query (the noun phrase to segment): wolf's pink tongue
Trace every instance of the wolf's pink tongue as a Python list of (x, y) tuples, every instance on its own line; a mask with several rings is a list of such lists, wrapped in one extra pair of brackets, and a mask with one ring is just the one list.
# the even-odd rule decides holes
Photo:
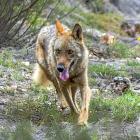
[(67, 68), (62, 72), (60, 72), (59, 77), (64, 81), (66, 81), (69, 77), (69, 68)]

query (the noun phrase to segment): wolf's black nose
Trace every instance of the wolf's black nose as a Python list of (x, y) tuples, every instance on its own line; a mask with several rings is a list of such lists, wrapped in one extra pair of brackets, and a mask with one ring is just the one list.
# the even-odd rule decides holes
[(64, 68), (64, 64), (59, 64), (57, 68), (57, 69), (59, 72), (63, 72)]

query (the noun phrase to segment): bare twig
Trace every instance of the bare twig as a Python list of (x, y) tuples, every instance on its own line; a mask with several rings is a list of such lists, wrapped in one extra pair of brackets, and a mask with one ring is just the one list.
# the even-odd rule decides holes
[(96, 56), (100, 58), (104, 58), (104, 57), (103, 53), (99, 51), (92, 48), (87, 49), (89, 50), (89, 52)]
[[(31, 3), (29, 7), (23, 10), (19, 13), (19, 15), (23, 13), (26, 11), (27, 11), (32, 7), (35, 5), (38, 0), (34, 1), (33, 3)], [(17, 17), (18, 15), (16, 15), (12, 17), (12, 19)]]
[(60, 20), (69, 14), (75, 9), (79, 6), (82, 1), (80, 1), (80, 2), (67, 13), (59, 18), (59, 20)]

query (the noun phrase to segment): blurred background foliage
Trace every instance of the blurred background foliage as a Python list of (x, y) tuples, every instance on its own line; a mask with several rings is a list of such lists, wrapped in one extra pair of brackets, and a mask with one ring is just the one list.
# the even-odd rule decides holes
[[(30, 35), (36, 35), (42, 26), (47, 25), (48, 25), (55, 22), (56, 18), (60, 19), (62, 18), (69, 13), (69, 11), (65, 11), (64, 5), (64, 1), (62, 0), (36, 0), (7, 0), (3, 1), (1, 0), (0, 3), (0, 46), (21, 46), (25, 45), (24, 42)], [(74, 9), (77, 2), (73, 7), (68, 10), (70, 10)]]
[[(6, 0), (4, 1), (0, 0), (0, 47), (5, 47), (9, 46), (16, 47), (31, 46), (35, 47), (36, 38), (39, 31), (43, 26), (47, 26), (51, 24), (54, 24), (56, 19), (59, 19), (62, 23), (66, 25), (70, 28), (74, 28), (73, 27), (75, 23), (79, 23), (82, 27), (84, 31), (84, 35), (87, 42), (89, 41), (87, 45), (89, 48), (89, 45), (93, 39), (92, 35), (90, 35), (87, 31), (88, 29), (92, 29), (96, 28), (101, 31), (107, 31), (109, 30), (118, 33), (120, 33), (120, 23), (124, 20), (123, 17), (116, 13), (105, 13), (103, 6), (104, 0), (78, 0), (74, 2), (70, 0), (40, 0), (42, 1), (36, 0)], [(88, 11), (87, 11), (83, 9), (88, 9)]]

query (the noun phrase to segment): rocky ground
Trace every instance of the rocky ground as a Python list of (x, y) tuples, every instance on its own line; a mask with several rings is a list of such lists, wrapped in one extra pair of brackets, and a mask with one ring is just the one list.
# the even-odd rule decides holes
[[(55, 139), (62, 140), (68, 139), (79, 140), (79, 139), (88, 140), (136, 140), (140, 139), (140, 117), (139, 119), (140, 111), (139, 107), (140, 105), (140, 60), (140, 48), (139, 46), (140, 42), (136, 39), (140, 36), (137, 34), (135, 38), (123, 36), (116, 32), (106, 31), (100, 31), (93, 25), (89, 26), (89, 21), (92, 17), (87, 18), (89, 16), (79, 12), (79, 9), (87, 13), (93, 11), (96, 13), (97, 7), (91, 9), (91, 5), (85, 4), (79, 6), (78, 12), (73, 12), (61, 21), (72, 29), (75, 23), (80, 23), (84, 30), (85, 40), (87, 46), (98, 51), (102, 54), (101, 58), (91, 52), (89, 56), (89, 84), (92, 91), (92, 96), (89, 114), (89, 123), (87, 127), (80, 127), (73, 123), (72, 118), (68, 113), (68, 109), (63, 112), (60, 110), (59, 103), (54, 87), (52, 86), (46, 89), (34, 84), (31, 78), (35, 64), (35, 56), (34, 54), (36, 37), (30, 37), (34, 40), (33, 44), (27, 35), (27, 44), (31, 43), (32, 47), (14, 48), (12, 47), (0, 49), (0, 140), (44, 140), (48, 139), (51, 140)], [(124, 16), (124, 20), (129, 20), (132, 25), (133, 25), (137, 18), (139, 21), (139, 8), (140, 2), (137, 0), (131, 2), (127, 0), (114, 1), (105, 0), (102, 9), (105, 13), (114, 11)], [(114, 35), (117, 40), (114, 46), (99, 43), (103, 33), (108, 33)], [(68, 0), (66, 4), (71, 6), (74, 0)], [(80, 105), (80, 98), (78, 93), (77, 98)]]
[[(46, 136), (52, 139), (58, 134), (60, 134), (65, 130), (70, 135), (69, 138), (73, 138), (75, 134), (74, 131), (78, 127), (71, 122), (68, 118), (71, 116), (67, 115), (67, 117), (61, 118), (62, 120), (58, 123), (57, 121), (57, 127), (61, 127), (61, 132), (54, 131), (52, 126), (44, 125), (40, 123), (41, 116), (37, 112), (32, 114), (33, 116), (27, 119), (30, 123), (26, 125), (21, 123), (24, 119), (19, 115), (24, 114), (24, 109), (26, 110), (23, 105), (18, 111), (17, 107), (26, 102), (31, 98), (38, 103), (40, 104), (40, 100), (38, 102), (38, 98), (40, 98), (40, 92), (46, 94), (49, 98), (44, 102), (49, 106), (51, 106), (51, 102), (56, 101), (57, 111), (61, 114), (55, 90), (52, 86), (45, 91), (39, 87), (39, 91), (33, 84), (31, 79), (35, 62), (34, 49), (28, 49), (28, 52), (24, 47), (23, 49), (13, 48), (7, 48), (6, 50), (2, 48), (1, 51), (1, 60), (2, 65), (0, 67), (0, 114), (0, 139), (11, 139), (15, 136), (15, 138), (20, 133), (24, 127), (29, 129), (29, 133), (32, 128), (32, 132), (28, 139), (45, 140)], [(121, 59), (116, 58), (104, 59), (105, 58), (100, 59), (94, 56), (90, 56), (89, 63), (89, 71), (93, 75), (88, 79), (95, 79), (96, 83), (90, 82), (90, 86), (92, 90), (92, 99), (97, 98), (99, 93), (105, 98), (116, 98), (122, 95), (122, 91), (125, 92), (131, 89), (136, 95), (136, 93), (140, 94), (140, 87), (139, 74), (137, 78), (133, 72), (132, 66), (128, 66), (127, 62), (135, 62), (140, 65), (140, 57), (133, 58)], [(112, 113), (106, 110), (101, 112), (99, 108), (98, 113), (95, 113), (95, 121), (94, 119), (90, 120), (87, 129), (87, 134), (85, 131), (86, 139), (91, 136), (97, 139), (104, 139), (117, 140), (123, 139), (136, 140), (140, 138), (139, 134), (140, 132), (139, 123), (140, 123), (138, 114), (135, 120), (127, 121), (118, 121), (112, 118), (107, 118), (106, 113)], [(105, 73), (99, 73), (95, 71), (91, 71), (90, 68), (95, 65), (114, 66), (113, 71), (120, 73), (116, 75), (109, 75), (107, 69)], [(51, 136), (47, 133), (49, 129), (52, 129), (48, 132), (53, 134)], [(81, 135), (81, 130), (79, 130), (79, 135)], [(90, 113), (91, 117), (94, 114)], [(34, 109), (34, 105), (31, 110)], [(11, 135), (13, 134), (18, 134), (16, 135)], [(128, 75), (123, 74), (127, 73)], [(20, 123), (20, 127), (18, 127)], [(31, 126), (28, 128), (27, 126)], [(14, 105), (17, 104), (17, 106)]]

